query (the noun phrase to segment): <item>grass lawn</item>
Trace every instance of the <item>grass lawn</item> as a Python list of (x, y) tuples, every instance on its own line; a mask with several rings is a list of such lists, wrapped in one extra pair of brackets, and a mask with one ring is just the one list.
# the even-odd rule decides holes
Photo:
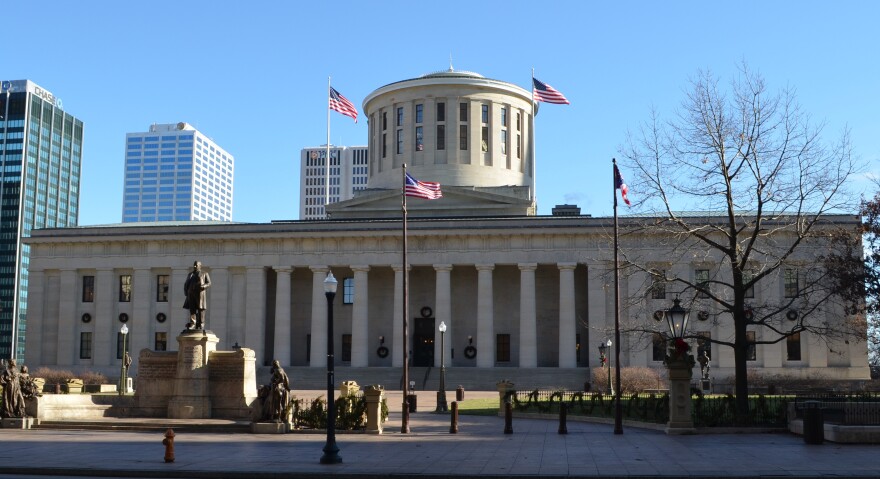
[(466, 400), (458, 402), (459, 414), (462, 415), (473, 415), (496, 416), (499, 414), (499, 402), (498, 398), (484, 398), (482, 399), (478, 399)]

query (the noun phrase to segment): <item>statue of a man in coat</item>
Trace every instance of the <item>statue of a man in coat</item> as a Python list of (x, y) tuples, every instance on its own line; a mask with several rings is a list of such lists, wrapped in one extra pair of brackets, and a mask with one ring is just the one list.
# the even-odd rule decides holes
[(190, 319), (186, 326), (187, 330), (205, 329), (204, 312), (207, 308), (206, 291), (211, 284), (210, 277), (207, 272), (202, 270), (202, 265), (200, 261), (194, 261), (193, 270), (189, 273), (184, 284), (184, 290), (186, 298), (183, 308), (190, 310)]

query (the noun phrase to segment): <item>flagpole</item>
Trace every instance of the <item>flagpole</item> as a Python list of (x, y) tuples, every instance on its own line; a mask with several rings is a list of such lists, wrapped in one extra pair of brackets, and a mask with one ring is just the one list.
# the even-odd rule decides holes
[(621, 382), (620, 353), (621, 349), (619, 324), (620, 308), (619, 281), (619, 230), (617, 208), (618, 204), (617, 200), (616, 159), (613, 157), (613, 179), (612, 183), (613, 187), (614, 235), (614, 313), (614, 341), (615, 345), (614, 349), (615, 359), (615, 379), (617, 386), (615, 393), (615, 412), (614, 435), (623, 434), (621, 408)]
[(530, 85), (532, 93), (532, 104), (533, 108), (530, 122), (531, 138), (531, 190), (532, 198), (535, 208), (535, 214), (537, 214), (536, 183), (536, 163), (535, 159), (536, 151), (535, 141), (536, 137), (534, 129), (535, 129), (535, 118), (537, 111), (537, 103), (534, 97), (534, 67), (531, 71), (532, 75), (532, 81)]
[(407, 252), (407, 212), (406, 189), (406, 165), (405, 162), (402, 166), (401, 200), (402, 202), (402, 230), (403, 234), (402, 239), (402, 258), (403, 270), (402, 293), (403, 301), (402, 308), (403, 362), (403, 401), (401, 433), (410, 433), (409, 422), (409, 407), (408, 400), (409, 390), (408, 347), (408, 334), (407, 330), (408, 316), (408, 275)]
[(327, 139), (326, 144), (325, 167), (325, 210), (324, 208), (325, 219), (329, 218), (327, 211), (327, 206), (330, 202), (329, 188), (330, 170), (330, 114), (329, 101), (331, 97), (330, 88), (331, 90), (331, 77), (328, 75), (328, 85), (327, 96), (328, 100), (327, 117)]

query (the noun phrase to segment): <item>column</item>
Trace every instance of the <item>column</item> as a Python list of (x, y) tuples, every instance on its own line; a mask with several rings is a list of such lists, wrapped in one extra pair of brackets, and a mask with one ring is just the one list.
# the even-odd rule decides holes
[[(80, 323), (81, 312), (76, 306), (81, 300), (81, 289), (77, 287), (78, 283), (77, 271), (72, 269), (61, 270), (60, 283), (59, 306), (59, 314), (57, 344), (57, 356), (56, 363), (60, 366), (68, 366), (74, 364), (75, 351), (79, 342), (79, 337), (75, 337), (76, 324)], [(30, 351), (26, 352), (26, 357), (30, 357)]]
[(367, 265), (354, 265), (350, 267), (354, 273), (354, 286), (355, 292), (352, 315), (351, 367), (366, 367), (369, 365), (368, 358), (369, 345), (368, 330), (368, 274), (370, 267)]
[[(169, 333), (168, 340), (168, 348), (176, 347), (171, 340), (172, 331), (182, 331), (186, 326), (189, 320), (189, 311), (183, 308), (186, 298), (184, 286), (187, 277), (192, 268), (190, 267), (173, 268), (171, 275), (169, 287), (169, 312), (167, 320)], [(214, 291), (210, 291), (214, 288), (212, 275), (212, 285), (209, 289), (208, 298), (209, 309), (212, 305), (212, 300)]]
[(139, 268), (134, 270), (132, 277), (132, 315), (128, 323), (129, 333), (127, 340), (128, 344), (127, 349), (133, 360), (131, 371), (136, 371), (137, 363), (140, 350), (146, 348), (152, 349), (153, 345), (151, 339), (154, 321), (151, 314), (151, 305), (155, 297), (150, 268)]
[(519, 368), (532, 368), (537, 367), (537, 331), (535, 285), (535, 272), (537, 268), (537, 263), (521, 263), (517, 265), (521, 271), (520, 288), (520, 334)]
[(285, 266), (274, 268), (276, 272), (275, 312), (274, 347), (274, 359), (279, 361), (281, 365), (291, 365), (291, 278), (292, 268)]
[[(30, 269), (28, 280), (28, 296), (31, 300), (28, 304), (28, 316), (32, 318), (41, 318), (41, 324), (45, 327), (47, 318), (45, 316), (43, 306), (46, 301), (44, 283), (45, 279), (44, 270)], [(30, 358), (40, 358), (45, 365), (46, 356), (43, 355), (42, 340), (42, 328), (34, 327), (27, 331), (26, 342), (26, 358), (18, 358), (18, 362)], [(75, 316), (75, 310), (68, 312), (73, 318)], [(65, 318), (69, 323), (74, 324), (72, 318)], [(36, 320), (34, 322), (30, 324), (36, 324)]]
[[(246, 277), (245, 344), (254, 350), (257, 365), (263, 364), (266, 358), (265, 343), (265, 331), (266, 273), (264, 267), (248, 267), (246, 271)], [(209, 289), (208, 295), (213, 294)], [(212, 318), (208, 315), (208, 322)]]
[(104, 366), (119, 365), (116, 356), (116, 336), (120, 326), (114, 315), (114, 305), (118, 300), (118, 284), (114, 284), (114, 270), (105, 268), (97, 270), (95, 290), (96, 311), (92, 321), (94, 325), (94, 366)]
[(573, 368), (577, 367), (576, 356), (576, 329), (574, 273), (577, 263), (556, 263), (560, 271), (559, 286), (559, 364), (559, 368)]
[(309, 266), (313, 273), (312, 296), (312, 306), (310, 350), (310, 367), (326, 368), (327, 364), (327, 302), (324, 290), (323, 283), (329, 270), (328, 266)]
[[(210, 269), (211, 284), (208, 295), (209, 309), (210, 315), (208, 324), (210, 331), (217, 335), (221, 349), (224, 350), (231, 350), (235, 341), (241, 341), (242, 337), (236, 338), (230, 337), (229, 328), (229, 320), (230, 312), (235, 310), (231, 308), (229, 290), (229, 272), (228, 268), (222, 267)], [(179, 305), (172, 305), (171, 311), (173, 311)]]
[(494, 367), (495, 353), (495, 347), (494, 326), (493, 322), (494, 316), (493, 277), (494, 264), (476, 264), (478, 274), (477, 329), (477, 367), (488, 368)]
[(453, 266), (450, 264), (434, 264), (436, 279), (435, 295), (436, 301), (434, 314), (436, 319), (435, 330), (435, 366), (440, 368), (441, 350), (440, 352), (441, 342), (440, 333), (438, 329), (440, 323), (445, 322), (447, 329), (444, 340), (445, 358), (447, 365), (451, 365), (453, 360), (451, 355), (452, 345), (454, 344), (453, 337), (454, 327), (451, 314), (451, 273)]
[(394, 285), (393, 315), (392, 336), (392, 367), (403, 367), (403, 322), (404, 318), (402, 309), (403, 297), (403, 265), (391, 265), (395, 274)]

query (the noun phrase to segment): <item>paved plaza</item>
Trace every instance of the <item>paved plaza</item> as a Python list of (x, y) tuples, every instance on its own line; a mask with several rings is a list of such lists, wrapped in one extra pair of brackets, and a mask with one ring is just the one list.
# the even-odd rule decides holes
[[(785, 433), (668, 436), (659, 430), (625, 427), (623, 435), (614, 435), (612, 425), (569, 420), (566, 435), (558, 434), (558, 420), (514, 418), (512, 434), (505, 434), (503, 417), (461, 415), (458, 434), (449, 434), (449, 415), (434, 414), (431, 393), (419, 393), (420, 410), (411, 415), (411, 433), (400, 434), (399, 393), (390, 395), (389, 404), (392, 412), (383, 435), (341, 433), (336, 437), (343, 463), (335, 465), (319, 464), (326, 436), (320, 433), (299, 433), (275, 435), (198, 433), (179, 433), (175, 440), (176, 462), (165, 464), (162, 432), (70, 430), (0, 430), (0, 476), (31, 474), (92, 477), (285, 478), (324, 476), (369, 478), (374, 477), (565, 477), (880, 477), (879, 447), (870, 445), (805, 445), (801, 437)], [(145, 424), (181, 424), (180, 420), (141, 420)]]

